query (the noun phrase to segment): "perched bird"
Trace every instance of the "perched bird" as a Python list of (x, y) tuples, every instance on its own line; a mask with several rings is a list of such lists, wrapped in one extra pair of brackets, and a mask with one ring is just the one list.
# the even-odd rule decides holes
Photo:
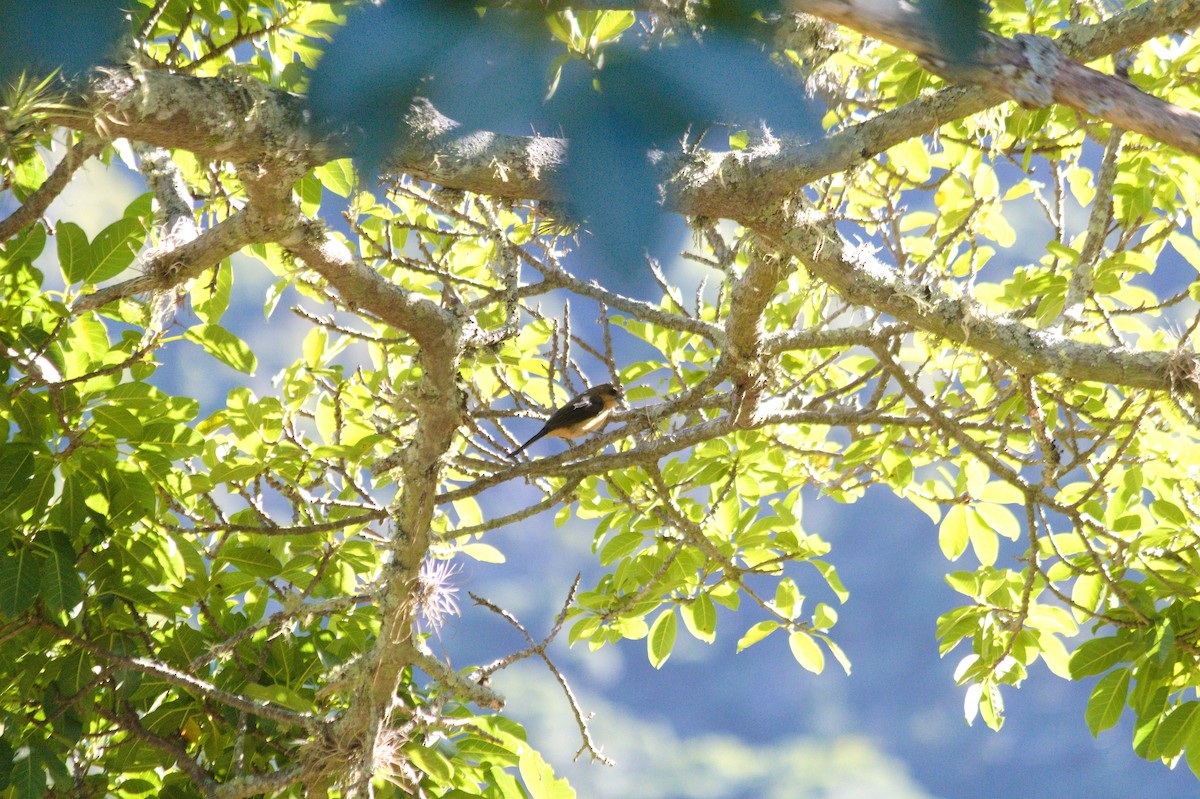
[(591, 433), (604, 425), (612, 411), (623, 400), (619, 390), (611, 384), (606, 383), (594, 387), (580, 394), (554, 412), (537, 433), (517, 449), (508, 454), (510, 458), (514, 458), (521, 452), (538, 440), (545, 437), (573, 438)]

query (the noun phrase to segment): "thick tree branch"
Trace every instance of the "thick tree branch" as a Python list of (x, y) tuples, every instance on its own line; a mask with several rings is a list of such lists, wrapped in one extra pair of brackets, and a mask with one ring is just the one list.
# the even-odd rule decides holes
[(79, 297), (72, 306), (76, 313), (97, 309), (111, 302), (139, 294), (168, 290), (196, 277), (248, 245), (270, 240), (259, 216), (250, 206), (241, 210), (190, 241), (151, 254), (139, 264), (143, 274)]
[(304, 98), (274, 89), (258, 81), (194, 77), (163, 71), (117, 66), (99, 71), (84, 102), (93, 115), (89, 118), (75, 113), (46, 117), (51, 123), (111, 138), (126, 138), (159, 147), (187, 150), (201, 156), (241, 164), (272, 161), (282, 153), (300, 154), (312, 166), (338, 157), (335, 149), (327, 140), (316, 135), (306, 119)]
[(271, 795), (297, 782), (302, 778), (303, 770), (301, 766), (295, 765), (274, 772), (258, 775), (235, 778), (217, 787), (214, 792), (215, 799), (246, 799), (253, 796)]
[[(50, 120), (67, 127), (138, 140), (163, 147), (185, 149), (204, 157), (251, 164), (287, 152), (303, 168), (349, 154), (349, 144), (333, 137), (317, 135), (305, 121), (305, 99), (247, 81), (192, 77), (165, 72), (119, 68), (104, 72), (94, 82), (89, 96), (95, 119), (66, 115)], [(750, 205), (771, 202), (814, 180), (845, 169), (914, 136), (927, 134), (946, 122), (984, 110), (1005, 97), (988, 89), (946, 89), (814, 143), (785, 142), (758, 152), (711, 155), (691, 163), (669, 158), (663, 168), (675, 171), (667, 182), (669, 206), (685, 214), (736, 218)], [(552, 197), (554, 180), (568, 153), (566, 140), (547, 137), (514, 137), (484, 132), (458, 134), (458, 125), (422, 100), (409, 113), (398, 146), (388, 166), (438, 184), (513, 199), (546, 199)], [(1169, 0), (1161, 3), (1147, 3), (1097, 25), (1072, 28), (1058, 42), (1067, 56), (1085, 61), (1200, 23), (1200, 0)], [(1111, 77), (1101, 84), (1108, 100), (1124, 97), (1130, 87), (1115, 86)], [(1067, 88), (1076, 93), (1081, 87), (1074, 72)], [(836, 0), (800, 0), (827, 3), (844, 9)]]
[(1126, 80), (1088, 68), (1068, 58), (1050, 37), (1024, 35), (1015, 40), (984, 33), (986, 44), (966, 62), (953, 62), (942, 55), (931, 17), (916, 6), (883, 0), (792, 0), (795, 8), (850, 28), (913, 53), (924, 60), (929, 68), (957, 82), (983, 86), (1023, 105), (1037, 108), (1056, 102), (1175, 147), (1186, 153), (1200, 156), (1200, 114), (1175, 106), (1145, 93)]
[(140, 158), (140, 169), (158, 204), (158, 222), (161, 228), (162, 249), (170, 249), (195, 239), (199, 233), (193, 209), (194, 200), (189, 192), (181, 170), (167, 150), (138, 143), (135, 148)]
[[(300, 235), (284, 240), (285, 247), (333, 285), (350, 307), (364, 309), (412, 336), (418, 345), (422, 373), (410, 396), (417, 422), (411, 441), (401, 456), (402, 490), (389, 510), (395, 525), (392, 541), (393, 562), (384, 570), (386, 583), (380, 597), (381, 631), (359, 674), (361, 681), (350, 689), (351, 705), (338, 723), (338, 736), (361, 742), (362, 752), (375, 752), (375, 742), (386, 735), (399, 681), (406, 667), (417, 662), (436, 679), (449, 680), (449, 672), (435, 668), (436, 659), (422, 657), (412, 638), (420, 569), (428, 553), (436, 493), (442, 478), (442, 464), (466, 413), (464, 396), (457, 384), (458, 366), (470, 334), (460, 317), (435, 302), (397, 286), (366, 265), (318, 221), (297, 220)], [(474, 686), (471, 698), (489, 707), (498, 707), (502, 700), (482, 686)], [(468, 683), (453, 681), (446, 687), (465, 692)]]
[(728, 371), (737, 391), (737, 404), (733, 414), (736, 422), (749, 427), (754, 417), (761, 397), (766, 388), (763, 342), (765, 334), (763, 315), (767, 307), (775, 296), (778, 283), (795, 267), (791, 259), (755, 252), (741, 276), (733, 282), (730, 301), (730, 312), (725, 325), (727, 346), (722, 355), (722, 371)]
[(992, 315), (969, 297), (954, 299), (913, 282), (878, 261), (866, 248), (849, 248), (835, 231), (831, 220), (780, 215), (759, 218), (755, 228), (770, 236), (776, 245), (798, 258), (810, 272), (835, 289), (847, 302), (880, 311), (942, 338), (986, 352), (1027, 374), (1052, 373), (1071, 380), (1085, 380), (1147, 389), (1197, 391), (1197, 386), (1179, 386), (1173, 362), (1184, 355), (1178, 352), (1129, 350), (1125, 348), (1078, 342), (1056, 333), (1036, 330), (1020, 322)]
[(421, 348), (423, 357), (455, 359), (452, 315), (437, 303), (423, 296), (406, 290), (386, 279), (356, 256), (341, 240), (320, 222), (308, 219), (296, 222), (301, 226), (301, 234), (285, 242), (285, 248), (323, 278), (337, 291), (348, 308), (368, 311), (395, 328), (410, 334)]
[(1082, 320), (1084, 305), (1094, 289), (1094, 272), (1099, 261), (1112, 217), (1113, 189), (1117, 175), (1123, 130), (1115, 127), (1110, 130), (1109, 138), (1097, 177), (1088, 224), (1087, 235), (1081, 248), (1078, 260), (1072, 270), (1061, 316), (1064, 332)]
[[(989, 86), (954, 86), (926, 95), (875, 117), (812, 142), (799, 142), (785, 138), (769, 146), (739, 152), (715, 153), (674, 161), (667, 185), (668, 205), (688, 215), (737, 218), (739, 210), (755, 205), (764, 206), (794, 193), (797, 187), (845, 170), (908, 139), (929, 134), (946, 123), (975, 114), (1004, 101), (1008, 95)], [(1200, 0), (1169, 0), (1145, 3), (1098, 24), (1074, 26), (1055, 41), (1065, 56), (1085, 63), (1160, 36), (1200, 25)], [(870, 34), (847, 12), (846, 26)], [(821, 0), (838, 8), (851, 8), (834, 0)]]
[(405, 127), (398, 147), (386, 164), (391, 171), (402, 172), (450, 188), (462, 188), (496, 197), (515, 199), (548, 199), (555, 196), (553, 183), (567, 157), (567, 143), (565, 139), (537, 136), (514, 136), (483, 131), (455, 134), (460, 124), (445, 116), (423, 98), (417, 98), (405, 119)]
[(1154, 38), (1178, 32), (1186, 32), (1200, 23), (1200, 0), (1152, 0), (1124, 10), (1099, 24), (1070, 26), (1057, 41), (1068, 56), (1082, 63), (1086, 63)]
[(667, 206), (687, 215), (735, 219), (749, 210), (777, 202), (819, 179), (845, 171), (909, 139), (928, 134), (947, 123), (980, 112), (1004, 100), (1002, 96), (988, 90), (971, 87), (951, 87), (917, 99), (871, 119), (813, 141), (802, 142), (785, 138), (739, 152), (715, 152), (671, 159), (671, 171), (665, 182)]

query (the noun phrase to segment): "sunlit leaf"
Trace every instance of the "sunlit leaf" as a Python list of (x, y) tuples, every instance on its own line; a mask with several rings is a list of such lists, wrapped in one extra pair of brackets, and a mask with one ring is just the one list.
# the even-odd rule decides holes
[(257, 367), (257, 358), (247, 344), (238, 337), (221, 326), (212, 324), (201, 324), (188, 329), (185, 337), (200, 345), (211, 355), (235, 370), (251, 375)]
[(824, 655), (815, 639), (806, 632), (798, 630), (789, 635), (789, 647), (797, 662), (807, 670), (819, 675), (824, 669)]
[(647, 639), (648, 655), (651, 665), (660, 669), (669, 657), (673, 649), (677, 632), (677, 619), (673, 608), (669, 608), (661, 612), (651, 627)]
[(1119, 669), (1108, 674), (1098, 681), (1091, 694), (1085, 714), (1085, 719), (1089, 728), (1094, 736), (1116, 724), (1124, 709), (1130, 681), (1130, 673), (1128, 669)]

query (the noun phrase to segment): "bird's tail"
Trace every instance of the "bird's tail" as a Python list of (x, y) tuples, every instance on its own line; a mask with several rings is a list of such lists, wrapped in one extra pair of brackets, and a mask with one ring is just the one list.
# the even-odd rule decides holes
[(544, 430), (536, 434), (531, 438), (519, 447), (507, 454), (510, 459), (515, 459), (515, 457), (546, 434)]

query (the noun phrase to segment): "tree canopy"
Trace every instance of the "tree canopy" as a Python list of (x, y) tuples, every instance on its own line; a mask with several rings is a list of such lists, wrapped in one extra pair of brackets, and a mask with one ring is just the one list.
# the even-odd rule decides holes
[[(1066, 680), (1098, 677), (1084, 720), (1094, 734), (1132, 717), (1136, 755), (1200, 772), (1200, 464), (1200, 367), (1192, 339), (1200, 318), (1198, 89), (1200, 1), (1155, 0), (1127, 8), (1060, 2), (882, 4), (866, 0), (397, 3), (142, 0), (94, 34), (87, 64), (68, 61), (69, 26), (28, 4), (3, 5), (0, 113), (0, 623), (0, 796), (44, 795), (557, 797), (574, 795), (506, 712), (490, 678), (521, 659), (542, 658), (555, 635), (591, 650), (632, 638), (662, 667), (680, 636), (736, 639), (739, 651), (778, 633), (804, 670), (852, 667), (838, 643), (838, 552), (804, 524), (805, 496), (852, 503), (878, 485), (927, 514), (962, 605), (937, 620), (937, 647), (957, 658), (971, 716), (1000, 728), (1005, 694), (1040, 663)], [(554, 619), (522, 619), (485, 597), (461, 612), (456, 561), (503, 562), (494, 530), (578, 520), (589, 523), (601, 577), (577, 582)], [(608, 381), (627, 399), (603, 431), (567, 446), (539, 443), (513, 462), (507, 455), (572, 395)], [(497, 613), (523, 633), (529, 647), (477, 664), (448, 663), (434, 644), (447, 615)], [(93, 165), (138, 175), (145, 192), (123, 207), (94, 196), (97, 232), (47, 209)], [(293, 311), (305, 328), (298, 339), (255, 344), (257, 322), (226, 311), (266, 271), (265, 317)], [(183, 363), (204, 382), (224, 366), (247, 377), (211, 408), (162, 377)], [(583, 757), (605, 758), (565, 680)], [(757, 615), (749, 628), (725, 629), (718, 609), (744, 607)], [(266, 350), (287, 364), (268, 381), (250, 380)], [(681, 259), (671, 237), (683, 222), (691, 235)]]

